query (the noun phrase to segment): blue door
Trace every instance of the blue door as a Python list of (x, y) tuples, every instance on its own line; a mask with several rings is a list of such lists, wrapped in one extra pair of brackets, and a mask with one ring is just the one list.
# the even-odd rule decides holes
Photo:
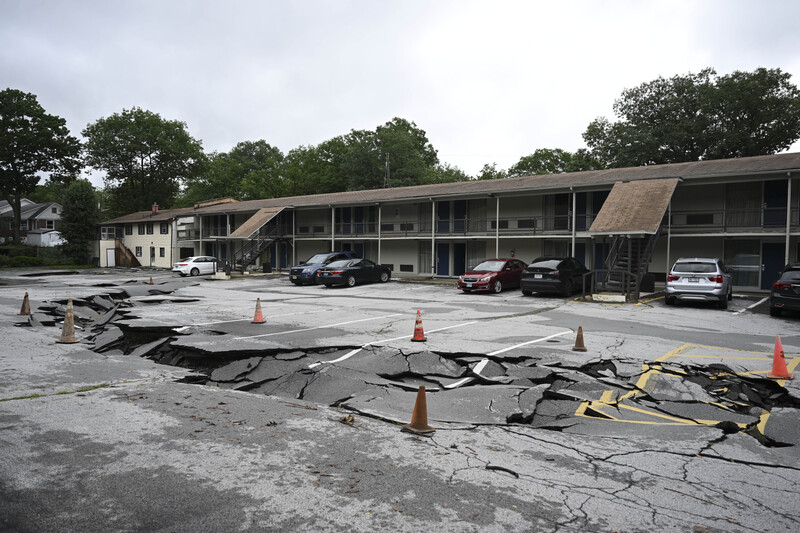
[(436, 271), (437, 275), (448, 276), (449, 274), (449, 243), (438, 243), (436, 246), (437, 255), (436, 260)]
[(778, 279), (784, 267), (784, 243), (762, 243), (762, 256), (761, 277), (760, 288), (763, 290), (769, 290)]
[(466, 271), (466, 243), (453, 243), (453, 275), (459, 276)]

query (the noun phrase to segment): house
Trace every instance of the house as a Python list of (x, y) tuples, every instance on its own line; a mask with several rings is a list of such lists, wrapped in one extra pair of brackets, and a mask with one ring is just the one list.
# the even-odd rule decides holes
[[(391, 267), (396, 275), (456, 276), (486, 257), (517, 257), (527, 262), (540, 255), (574, 255), (593, 268), (604, 285), (620, 284), (638, 291), (642, 283), (663, 281), (672, 261), (681, 256), (720, 256), (735, 270), (734, 285), (740, 290), (767, 290), (787, 262), (798, 260), (800, 188), (796, 181), (800, 171), (800, 152), (765, 156), (453, 183), (245, 201), (215, 200), (168, 212), (169, 217), (152, 221), (166, 224), (163, 241), (139, 242), (142, 235), (134, 231), (139, 217), (152, 218), (146, 211), (103, 224), (131, 224), (131, 229), (117, 235), (126, 247), (142, 246), (145, 259), (163, 247), (166, 256), (213, 255), (243, 270), (269, 263), (282, 269), (323, 250), (350, 250)], [(170, 261), (159, 262), (157, 253), (154, 266), (168, 266)]]
[[(28, 243), (28, 232), (32, 230), (59, 230), (61, 214), (63, 209), (61, 205), (55, 202), (35, 203), (22, 197), (21, 201), (20, 224), (20, 237), (23, 243)], [(0, 202), (0, 242), (10, 241), (13, 235), (14, 215), (11, 205), (5, 200)]]

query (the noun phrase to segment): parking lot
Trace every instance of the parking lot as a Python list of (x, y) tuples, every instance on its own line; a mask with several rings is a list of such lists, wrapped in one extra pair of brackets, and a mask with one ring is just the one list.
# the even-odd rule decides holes
[[(202, 518), (224, 528), (412, 531), (424, 526), (448, 530), (654, 531), (663, 529), (718, 531), (792, 531), (800, 528), (795, 509), (800, 478), (797, 380), (770, 380), (776, 337), (780, 337), (790, 373), (800, 364), (798, 316), (770, 317), (764, 295), (735, 295), (727, 310), (699, 304), (666, 306), (658, 294), (634, 304), (598, 303), (575, 297), (525, 296), (517, 289), (495, 294), (463, 294), (450, 283), (395, 281), (349, 287), (295, 286), (279, 273), (220, 281), (153, 271), (100, 270), (56, 277), (21, 271), (3, 273), (0, 289), (6, 344), (0, 379), (0, 407), (4, 460), (0, 527), (11, 530), (47, 530), (59, 518), (88, 531), (151, 529), (187, 531)], [(400, 425), (410, 422), (419, 385), (426, 386), (428, 423), (437, 430), (429, 439), (400, 432)], [(68, 297), (75, 303), (76, 344), (57, 345)], [(155, 528), (138, 516), (143, 500), (153, 507)], [(18, 315), (24, 292), (29, 292), (32, 317)], [(82, 519), (79, 511), (87, 502), (99, 508)], [(259, 303), (264, 323), (254, 323)], [(411, 340), (422, 329), (425, 342)], [(169, 512), (173, 499), (181, 510)]]

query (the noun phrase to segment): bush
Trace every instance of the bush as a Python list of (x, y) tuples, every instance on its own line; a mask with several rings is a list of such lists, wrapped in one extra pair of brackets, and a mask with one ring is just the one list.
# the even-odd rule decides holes
[(9, 257), (26, 256), (30, 257), (37, 255), (36, 248), (35, 246), (6, 244), (1, 246), (0, 247), (0, 255), (4, 255)]
[(12, 257), (8, 263), (8, 266), (14, 268), (21, 267), (40, 266), (44, 264), (43, 260), (37, 257), (23, 256), (18, 256)]

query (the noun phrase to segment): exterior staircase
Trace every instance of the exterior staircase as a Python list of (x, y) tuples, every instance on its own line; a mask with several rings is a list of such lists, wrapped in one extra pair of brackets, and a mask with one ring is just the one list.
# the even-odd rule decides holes
[(257, 230), (251, 234), (243, 246), (232, 255), (232, 267), (238, 271), (245, 272), (249, 266), (253, 265), (258, 257), (278, 238), (280, 232), (277, 224), (267, 222)]
[(626, 295), (626, 300), (631, 301), (638, 300), (643, 280), (647, 272), (657, 240), (661, 231), (661, 227), (655, 234), (638, 235), (634, 238), (627, 235), (618, 235), (614, 236), (605, 265), (604, 290), (610, 292), (618, 292)]

